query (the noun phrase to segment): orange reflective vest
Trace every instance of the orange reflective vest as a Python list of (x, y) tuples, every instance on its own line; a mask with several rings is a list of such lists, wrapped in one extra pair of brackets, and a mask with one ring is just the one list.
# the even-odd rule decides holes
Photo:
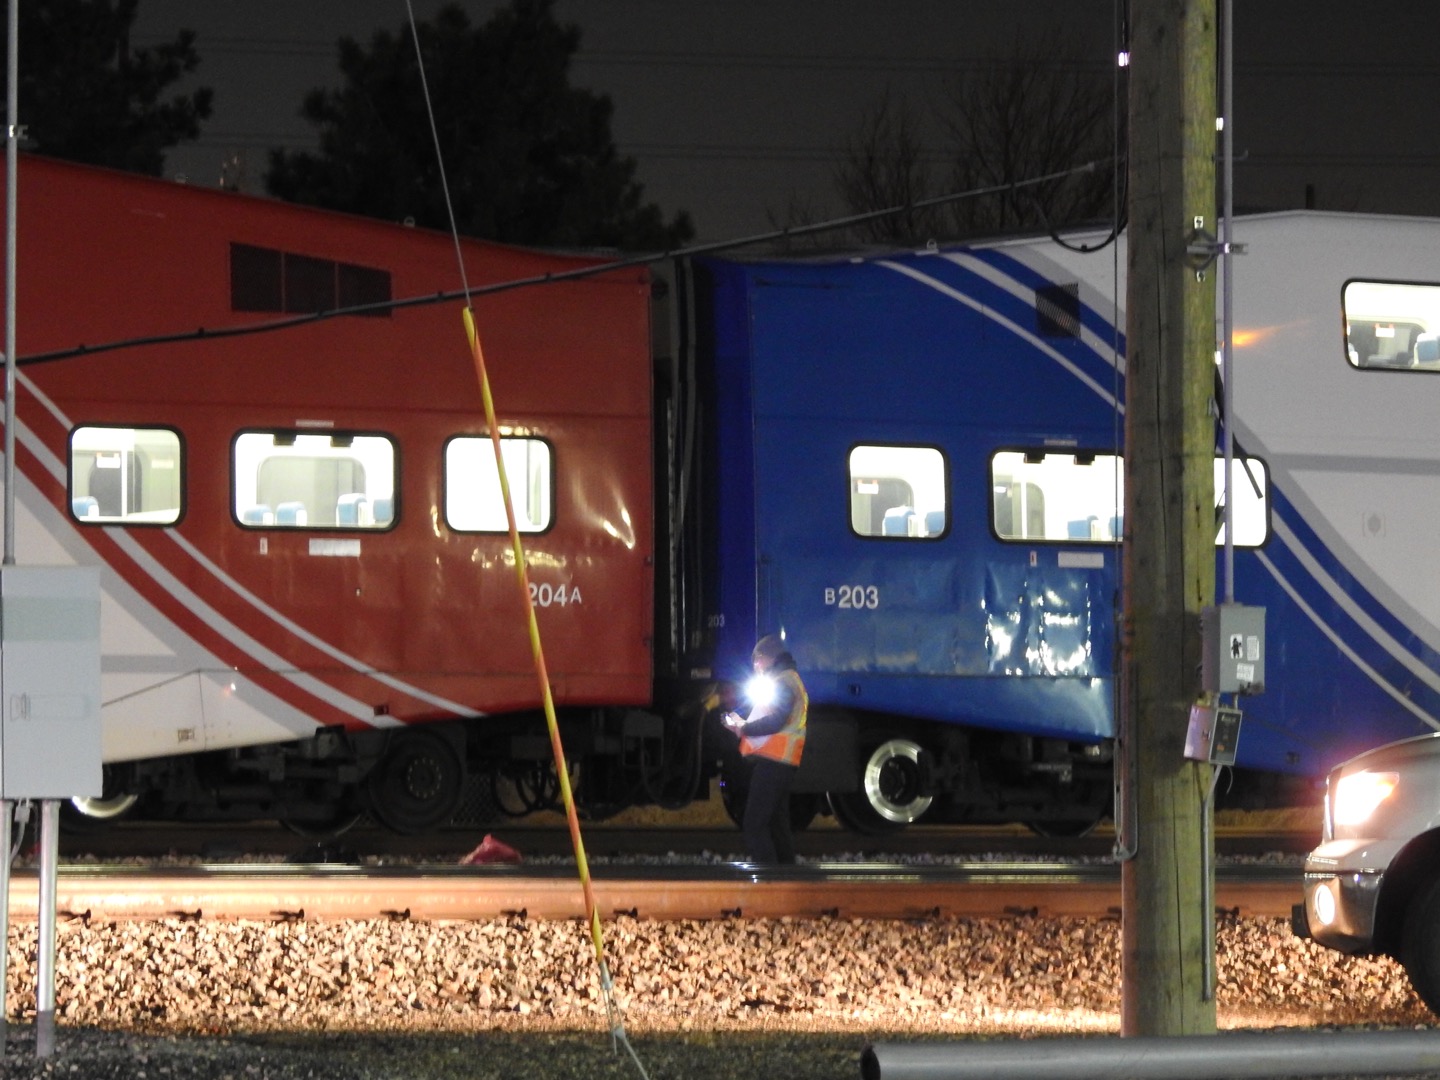
[(745, 756), (756, 755), (772, 759), (782, 763), (799, 767), (806, 738), (806, 722), (808, 706), (808, 696), (798, 673), (792, 669), (779, 672), (775, 678), (791, 691), (792, 706), (782, 729), (772, 735), (754, 737), (743, 736), (740, 742), (740, 752)]

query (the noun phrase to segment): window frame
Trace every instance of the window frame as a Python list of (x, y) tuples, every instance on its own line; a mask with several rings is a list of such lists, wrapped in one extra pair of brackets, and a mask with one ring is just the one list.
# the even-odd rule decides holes
[[(493, 450), (490, 433), (458, 432), (446, 438), (441, 450), (441, 463), (440, 518), (446, 528), (459, 535), (488, 536), (504, 536), (509, 534), (508, 521), (496, 528), (469, 528), (456, 525), (451, 516), (451, 467), (450, 456), (452, 446), (462, 441), (482, 444), (481, 455), (493, 464)], [(542, 526), (527, 528), (517, 520), (517, 529), (520, 535), (530, 537), (543, 536), (555, 529), (559, 516), (558, 481), (559, 470), (558, 455), (554, 442), (550, 439), (535, 433), (505, 432), (500, 433), (501, 446), (508, 441), (540, 444), (545, 448), (547, 458), (545, 476), (545, 484), (547, 497), (546, 518)], [(513, 502), (515, 486), (507, 464), (507, 473)], [(503, 504), (500, 508), (503, 517)]]
[[(1424, 374), (1440, 374), (1440, 283), (1365, 277), (1345, 279), (1340, 291), (1341, 325), (1341, 350), (1347, 366), (1355, 371)], [(1374, 327), (1389, 325), (1392, 335), (1398, 327), (1413, 327), (1416, 332), (1407, 349), (1408, 360), (1403, 363), (1361, 358), (1358, 352), (1353, 353), (1353, 324), (1364, 324)], [(1436, 359), (1420, 362), (1416, 355), (1419, 339), (1429, 336), (1435, 339)], [(1374, 293), (1371, 297), (1357, 297), (1354, 304), (1365, 312), (1352, 316), (1349, 294), (1356, 285)], [(1429, 295), (1430, 304), (1409, 303), (1403, 294), (1408, 291)], [(1395, 290), (1394, 299), (1383, 296), (1386, 290)]]
[[(230, 441), (228, 466), (229, 476), (229, 512), (232, 523), (243, 530), (286, 533), (303, 532), (380, 534), (392, 531), (399, 523), (402, 511), (400, 484), (402, 475), (400, 439), (385, 431), (296, 426), (249, 426), (236, 431)], [(333, 447), (336, 440), (377, 439), (389, 444), (391, 460), (390, 514), (383, 524), (340, 523), (337, 510), (335, 523), (283, 523), (278, 520), (258, 521), (247, 520), (239, 507), (238, 447), (245, 436), (268, 436), (272, 439), (289, 437), (293, 443), (302, 438), (326, 439)], [(257, 498), (251, 507), (260, 507), (257, 489)], [(256, 489), (260, 465), (256, 465)], [(284, 503), (276, 503), (275, 511)], [(371, 487), (367, 477), (366, 490)], [(376, 484), (377, 491), (384, 487)]]
[[(188, 462), (186, 441), (180, 429), (174, 425), (159, 423), (128, 423), (108, 421), (76, 423), (67, 434), (66, 447), (66, 514), (71, 522), (88, 527), (118, 526), (148, 528), (166, 528), (176, 526), (185, 519), (188, 507), (187, 492)], [(154, 512), (138, 511), (126, 515), (89, 518), (76, 513), (75, 504), (80, 498), (95, 497), (89, 493), (83, 496), (76, 493), (75, 450), (76, 438), (82, 431), (107, 430), (135, 433), (140, 432), (165, 433), (175, 438), (177, 478), (176, 482), (177, 504), (173, 518), (147, 520), (133, 515)]]
[[(953, 497), (951, 483), (951, 463), (943, 447), (931, 442), (899, 442), (887, 440), (860, 440), (851, 444), (846, 453), (845, 462), (846, 480), (846, 522), (851, 536), (861, 540), (886, 542), (901, 541), (940, 541), (950, 536), (953, 528), (955, 502)], [(855, 453), (862, 450), (885, 451), (915, 451), (932, 453), (939, 459), (938, 494), (941, 500), (940, 510), (945, 516), (943, 529), (934, 533), (926, 532), (918, 535), (907, 532), (903, 534), (886, 534), (882, 531), (874, 532), (863, 532), (856, 527), (856, 486), (859, 481), (870, 479), (881, 481), (888, 479), (904, 481), (909, 488), (912, 502), (918, 502), (913, 485), (905, 476), (886, 475), (881, 476), (871, 471), (857, 473), (855, 466)], [(917, 507), (914, 516), (922, 517)]]
[(390, 318), (395, 307), (393, 273), (387, 268), (345, 262), (330, 258), (231, 240), (228, 267), (231, 311), (251, 313), (313, 314), (319, 312), (341, 312), (354, 316)]
[[(1123, 541), (1124, 496), (1123, 487), (1124, 456), (1111, 448), (1096, 450), (1057, 446), (1001, 446), (990, 453), (986, 468), (988, 493), (986, 513), (992, 538), (1003, 544), (1029, 546), (1115, 546)], [(1103, 458), (1113, 459), (1120, 464), (1120, 500), (1106, 528), (1112, 530), (1118, 520), (1119, 530), (1115, 535), (1063, 536), (1017, 536), (1002, 534), (997, 521), (997, 476), (1011, 475), (997, 472), (997, 459), (1006, 454), (1021, 456), (1029, 464), (1040, 465), (1045, 457), (1091, 458), (1093, 464)], [(1243, 481), (1246, 475), (1244, 463), (1248, 461), (1259, 465), (1263, 475), (1264, 490), (1261, 496), (1264, 518), (1261, 540), (1251, 542), (1237, 542), (1233, 547), (1243, 550), (1257, 550), (1266, 546), (1272, 537), (1271, 471), (1267, 460), (1261, 455), (1237, 455), (1233, 458), (1235, 474)], [(1217, 451), (1213, 457), (1217, 483), (1224, 477), (1224, 455)], [(1217, 522), (1215, 548), (1223, 547), (1223, 519)], [(1084, 520), (1105, 521), (1105, 517), (1097, 512), (1082, 518), (1067, 518), (1067, 522)], [(1018, 481), (1011, 481), (1034, 484), (1033, 480), (1023, 478)], [(1039, 486), (1042, 497), (1047, 489)]]

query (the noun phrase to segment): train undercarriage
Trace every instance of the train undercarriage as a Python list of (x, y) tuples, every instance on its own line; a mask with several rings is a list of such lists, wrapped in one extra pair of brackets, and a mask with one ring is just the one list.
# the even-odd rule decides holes
[[(535, 713), (356, 733), (330, 729), (296, 742), (106, 765), (103, 796), (66, 803), (64, 818), (70, 826), (94, 826), (122, 818), (224, 822), (276, 820), (302, 835), (334, 836), (366, 817), (399, 834), (421, 834), (453, 823), (486, 824), (563, 807), (545, 718)], [(819, 815), (832, 815), (846, 829), (862, 835), (882, 835), (919, 823), (1021, 823), (1047, 835), (1081, 835), (1110, 814), (1113, 788), (1111, 743), (1083, 744), (919, 722), (913, 719), (819, 709), (812, 711), (806, 751), (792, 794), (792, 823), (802, 829)], [(653, 806), (676, 811), (709, 797), (714, 780), (730, 816), (738, 822), (744, 803), (746, 764), (714, 713), (695, 706), (666, 718), (640, 709), (593, 709), (561, 713), (561, 736), (576, 804), (585, 819), (601, 820), (633, 806)]]

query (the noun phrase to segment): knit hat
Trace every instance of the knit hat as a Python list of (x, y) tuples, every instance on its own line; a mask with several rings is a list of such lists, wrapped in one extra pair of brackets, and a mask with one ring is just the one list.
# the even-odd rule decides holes
[(771, 634), (763, 637), (757, 642), (752, 652), (752, 664), (757, 660), (764, 658), (773, 662), (788, 651), (784, 642), (776, 635)]

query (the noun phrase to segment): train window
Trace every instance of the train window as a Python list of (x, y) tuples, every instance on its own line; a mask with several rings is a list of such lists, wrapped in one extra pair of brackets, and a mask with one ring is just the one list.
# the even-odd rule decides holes
[(111, 426), (83, 426), (72, 431), (69, 446), (69, 491), (72, 516), (84, 524), (137, 524), (166, 525), (176, 523), (182, 514), (183, 468), (180, 436), (172, 429)]
[(1122, 467), (1117, 456), (1074, 452), (1004, 451), (992, 457), (992, 507), (995, 533), (1002, 539), (1024, 541), (1112, 542), (1119, 538), (1123, 502)]
[[(1264, 462), (1257, 458), (1237, 458), (1233, 462), (1233, 481), (1231, 488), (1234, 505), (1235, 547), (1259, 547), (1268, 537), (1268, 472)], [(1217, 457), (1214, 469), (1214, 487), (1217, 504), (1217, 545), (1224, 543), (1223, 507), (1225, 488), (1224, 480), (1225, 470), (1223, 457)]]
[(905, 539), (934, 539), (944, 534), (949, 526), (945, 460), (938, 448), (924, 446), (860, 445), (851, 449), (849, 457), (850, 519), (852, 531), (859, 536)]
[[(491, 438), (467, 436), (450, 439), (445, 451), (445, 520), (453, 530), (466, 532), (508, 532), (508, 523)], [(504, 436), (500, 440), (506, 480), (520, 533), (540, 533), (551, 527), (554, 511), (553, 453), (548, 443), (538, 438)]]
[(230, 251), (231, 308), (236, 311), (304, 313), (361, 307), (350, 314), (374, 317), (390, 317), (391, 277), (389, 271), (232, 242)]
[(996, 472), (992, 478), (995, 532), (1003, 539), (1045, 539), (1045, 504), (1043, 488), (1034, 482), (1019, 480), (1007, 473)]
[(282, 430), (240, 432), (233, 444), (233, 515), (242, 527), (263, 528), (387, 529), (394, 523), (397, 459), (394, 442), (386, 436), (330, 432), (319, 433)]
[(1346, 337), (1346, 351), (1349, 362), (1359, 368), (1403, 369), (1440, 372), (1440, 286), (1376, 281), (1349, 281), (1342, 291)]
[[(1124, 476), (1123, 459), (1111, 454), (1003, 451), (994, 455), (991, 467), (993, 523), (996, 535), (1003, 540), (1078, 543), (1114, 543), (1123, 537)], [(1236, 546), (1255, 547), (1263, 544), (1268, 534), (1268, 475), (1263, 461), (1255, 458), (1235, 459), (1233, 494)], [(1215, 458), (1214, 479), (1217, 504), (1217, 544), (1223, 543), (1224, 459)]]

